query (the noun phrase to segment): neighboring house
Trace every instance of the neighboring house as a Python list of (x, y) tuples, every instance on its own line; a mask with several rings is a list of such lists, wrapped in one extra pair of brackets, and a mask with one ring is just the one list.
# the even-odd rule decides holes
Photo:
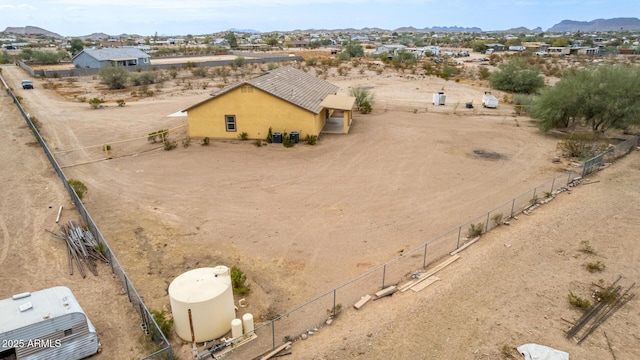
[(392, 56), (396, 54), (401, 50), (405, 50), (408, 48), (404, 45), (398, 44), (390, 44), (386, 45), (382, 45), (377, 47), (373, 54), (376, 55), (384, 54), (388, 54)]
[[(270, 128), (274, 132), (286, 133), (298, 132), (300, 139), (304, 139), (308, 134), (318, 136), (327, 123), (340, 123), (339, 133), (348, 133), (352, 118), (352, 111), (356, 98), (335, 95), (339, 87), (300, 70), (287, 66), (270, 71), (247, 81), (238, 82), (217, 91), (209, 98), (186, 109), (189, 138), (218, 138), (237, 139), (241, 133), (246, 133), (250, 139), (266, 139)], [(342, 118), (332, 118), (341, 112)]]
[(22, 293), (0, 301), (0, 355), (0, 359), (65, 359), (72, 360), (81, 359), (96, 354), (101, 349), (96, 330), (82, 309), (69, 288), (59, 286), (30, 293)]
[(150, 67), (150, 55), (139, 49), (131, 47), (123, 47), (120, 48), (85, 49), (74, 57), (72, 60), (76, 68), (102, 68), (109, 65), (145, 69)]

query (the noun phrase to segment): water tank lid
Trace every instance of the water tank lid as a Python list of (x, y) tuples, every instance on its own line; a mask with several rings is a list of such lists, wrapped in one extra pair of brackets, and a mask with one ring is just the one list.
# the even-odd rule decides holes
[(218, 276), (218, 272), (216, 272), (216, 268), (200, 268), (191, 270), (180, 275), (173, 280), (168, 288), (169, 296), (174, 300), (186, 303), (196, 303), (208, 301), (224, 293), (230, 286), (230, 282)]

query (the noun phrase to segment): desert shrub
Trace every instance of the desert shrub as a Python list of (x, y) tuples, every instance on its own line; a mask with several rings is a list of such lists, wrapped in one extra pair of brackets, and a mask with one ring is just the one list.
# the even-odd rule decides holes
[(372, 110), (372, 105), (370, 101), (367, 100), (362, 102), (359, 108), (360, 113), (365, 114), (367, 114), (371, 112)]
[(246, 60), (245, 59), (243, 56), (238, 56), (234, 59), (233, 64), (236, 67), (242, 67), (246, 64)]
[(355, 102), (357, 107), (361, 113), (367, 113), (371, 112), (371, 109), (374, 102), (374, 94), (368, 89), (364, 87), (360, 86), (355, 86), (350, 89), (349, 95), (356, 98)]
[(210, 141), (209, 137), (206, 137), (202, 139), (201, 144), (201, 145), (205, 146), (208, 146), (210, 142)]
[(88, 190), (86, 185), (80, 181), (75, 179), (68, 179), (67, 183), (71, 186), (77, 195), (80, 200), (82, 200), (84, 195)]
[(248, 133), (246, 132), (241, 132), (238, 136), (238, 138), (244, 141), (248, 140), (249, 136), (248, 138)]
[(255, 140), (255, 144), (257, 147), (261, 147), (263, 144), (262, 145), (262, 141), (261, 139), (257, 139)]
[(469, 228), (468, 231), (468, 237), (470, 238), (474, 238), (480, 236), (484, 233), (484, 225), (481, 223), (474, 224), (472, 223)]
[(165, 141), (168, 134), (168, 129), (163, 129), (153, 132), (149, 133), (148, 136), (148, 141), (154, 143), (160, 141), (164, 142)]
[(514, 355), (514, 351), (518, 352), (517, 351), (517, 350), (511, 346), (505, 344), (500, 348), (500, 352), (501, 354), (503, 359), (516, 359), (516, 357)]
[(105, 102), (104, 99), (100, 98), (93, 98), (89, 100), (89, 104), (92, 109), (97, 109), (101, 107), (101, 103), (102, 104)]
[(327, 315), (331, 316), (336, 317), (340, 314), (343, 308), (342, 304), (340, 303), (338, 303), (330, 309), (327, 309)]
[(599, 261), (595, 261), (597, 262), (591, 262), (587, 264), (586, 263), (586, 268), (589, 272), (594, 273), (592, 272), (603, 271), (606, 267), (607, 266), (603, 263)]
[(251, 290), (251, 286), (248, 284), (246, 284), (247, 277), (238, 267), (232, 266), (230, 273), (231, 280), (232, 284), (233, 293), (235, 294), (242, 295), (247, 294)]
[(173, 325), (174, 320), (171, 318), (167, 318), (167, 314), (163, 311), (159, 311), (151, 310), (151, 313), (155, 321), (158, 325), (164, 336), (168, 338), (171, 334), (171, 329)]
[(567, 136), (559, 142), (559, 146), (563, 151), (566, 156), (584, 159), (590, 158), (602, 152), (606, 149), (607, 145), (604, 141), (596, 139), (593, 133), (574, 133)]
[(587, 299), (582, 298), (576, 295), (572, 292), (570, 290), (568, 297), (569, 304), (575, 307), (583, 310), (588, 308), (591, 304), (591, 302)]
[(315, 66), (317, 63), (317, 59), (314, 57), (310, 57), (312, 58), (306, 59), (306, 61), (305, 61), (308, 66)]
[(189, 147), (191, 140), (191, 138), (190, 137), (186, 137), (186, 138), (182, 140), (182, 144), (184, 148), (185, 148)]
[(146, 71), (148, 72), (135, 73), (131, 74), (130, 77), (131, 81), (135, 86), (146, 85), (150, 85), (155, 83), (157, 79), (157, 73)]
[(595, 249), (591, 246), (589, 241), (587, 240), (582, 240), (580, 244), (581, 246), (579, 250), (580, 251), (587, 254), (596, 254), (596, 253)]
[(291, 138), (291, 136), (285, 132), (283, 135), (282, 142), (284, 147), (288, 147), (286, 148), (293, 147), (295, 144), (295, 139)]
[(500, 214), (496, 214), (492, 217), (491, 218), (493, 221), (495, 226), (499, 226), (502, 224), (503, 218), (503, 214), (499, 213)]
[(200, 67), (195, 67), (197, 68), (192, 68), (191, 71), (192, 74), (197, 77), (201, 77), (203, 78), (208, 76), (208, 71), (206, 68)]
[(110, 90), (125, 89), (129, 78), (130, 74), (128, 70), (121, 66), (107, 66), (100, 69), (98, 74), (101, 78), (101, 82), (109, 87)]
[(307, 134), (305, 138), (305, 141), (310, 145), (314, 145), (317, 143), (318, 137), (317, 135), (313, 135)]
[(124, 100), (123, 99), (120, 99), (116, 100), (117, 105), (120, 107), (124, 107), (126, 104)]
[(164, 145), (164, 149), (165, 151), (169, 151), (175, 149), (177, 146), (177, 142), (175, 141), (165, 140), (163, 144)]
[(272, 131), (272, 127), (269, 127), (268, 132), (266, 139), (266, 140), (268, 143), (272, 143), (272, 137), (273, 133)]
[(102, 151), (109, 151), (111, 150), (111, 146), (108, 144), (104, 144), (102, 149), (104, 150)]

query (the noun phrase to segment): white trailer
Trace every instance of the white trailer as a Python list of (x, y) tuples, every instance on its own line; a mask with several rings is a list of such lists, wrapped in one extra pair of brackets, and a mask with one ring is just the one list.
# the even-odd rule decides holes
[(499, 103), (498, 99), (489, 92), (485, 92), (482, 101), (483, 107), (488, 108), (497, 108)]
[(22, 293), (0, 301), (0, 359), (35, 360), (61, 359), (70, 360), (82, 359), (95, 354), (100, 351), (100, 344), (95, 328), (82, 309), (69, 288), (60, 286), (38, 291)]

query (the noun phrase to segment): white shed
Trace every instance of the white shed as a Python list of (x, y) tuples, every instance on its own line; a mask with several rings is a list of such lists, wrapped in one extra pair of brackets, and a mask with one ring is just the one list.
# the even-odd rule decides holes
[(82, 309), (69, 288), (58, 286), (30, 293), (22, 293), (0, 301), (0, 355), (0, 359), (14, 359), (18, 360), (29, 359), (59, 359), (72, 360), (81, 359), (96, 354), (101, 348), (95, 328)]

